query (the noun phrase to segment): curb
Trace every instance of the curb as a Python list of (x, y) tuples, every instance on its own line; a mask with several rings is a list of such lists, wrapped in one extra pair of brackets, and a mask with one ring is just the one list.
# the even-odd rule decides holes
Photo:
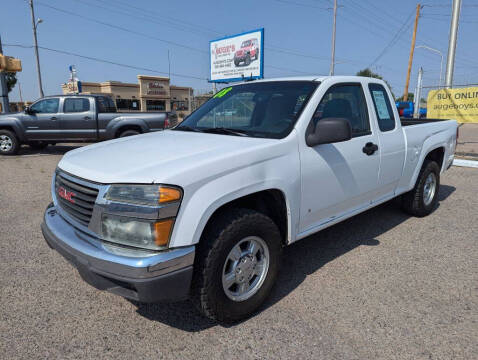
[(478, 161), (470, 160), (458, 159), (454, 159), (452, 165), (462, 167), (478, 168)]

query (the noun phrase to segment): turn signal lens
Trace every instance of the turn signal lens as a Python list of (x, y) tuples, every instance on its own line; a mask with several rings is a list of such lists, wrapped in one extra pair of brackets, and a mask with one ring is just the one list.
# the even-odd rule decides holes
[(163, 221), (157, 222), (154, 224), (155, 236), (155, 242), (157, 246), (164, 247), (168, 245), (169, 240), (174, 221), (174, 219), (169, 219)]
[(159, 192), (159, 200), (158, 198), (159, 203), (164, 203), (169, 202), (176, 201), (180, 200), (181, 196), (181, 194), (180, 190), (174, 188), (160, 187)]

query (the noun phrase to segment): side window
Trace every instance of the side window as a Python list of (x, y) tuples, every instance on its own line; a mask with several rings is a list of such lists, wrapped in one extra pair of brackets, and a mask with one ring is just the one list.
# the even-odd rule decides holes
[(66, 98), (64, 101), (64, 113), (68, 113), (85, 112), (90, 110), (90, 103), (88, 98)]
[(59, 103), (59, 99), (57, 98), (49, 98), (47, 99), (41, 100), (32, 105), (31, 108), (32, 111), (39, 114), (44, 113), (57, 113), (58, 111)]
[(373, 102), (378, 123), (379, 129), (383, 132), (390, 131), (395, 128), (395, 120), (394, 115), (389, 99), (388, 95), (384, 87), (379, 84), (374, 84), (369, 84), (369, 89)]
[(369, 118), (364, 93), (360, 84), (345, 84), (332, 86), (323, 97), (314, 114), (313, 119), (315, 124), (322, 119), (327, 118), (344, 118), (350, 121), (353, 137), (362, 136), (371, 134)]

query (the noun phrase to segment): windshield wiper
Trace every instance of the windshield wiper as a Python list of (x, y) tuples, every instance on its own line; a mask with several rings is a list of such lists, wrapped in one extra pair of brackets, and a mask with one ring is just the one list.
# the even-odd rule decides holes
[(210, 133), (214, 133), (231, 135), (242, 136), (248, 136), (248, 132), (244, 130), (227, 128), (223, 127), (215, 127), (213, 128), (207, 128), (202, 130), (203, 132)]
[(192, 127), (184, 125), (185, 126), (178, 126), (172, 129), (173, 130), (187, 131), (196, 132), (201, 132), (203, 131), (197, 128)]

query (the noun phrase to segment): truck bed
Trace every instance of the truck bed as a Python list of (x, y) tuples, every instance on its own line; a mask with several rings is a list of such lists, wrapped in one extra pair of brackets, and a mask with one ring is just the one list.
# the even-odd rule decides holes
[(441, 119), (421, 118), (400, 118), (401, 123), (402, 127), (407, 126), (417, 125), (425, 123), (438, 122), (443, 121), (447, 121), (447, 119)]

